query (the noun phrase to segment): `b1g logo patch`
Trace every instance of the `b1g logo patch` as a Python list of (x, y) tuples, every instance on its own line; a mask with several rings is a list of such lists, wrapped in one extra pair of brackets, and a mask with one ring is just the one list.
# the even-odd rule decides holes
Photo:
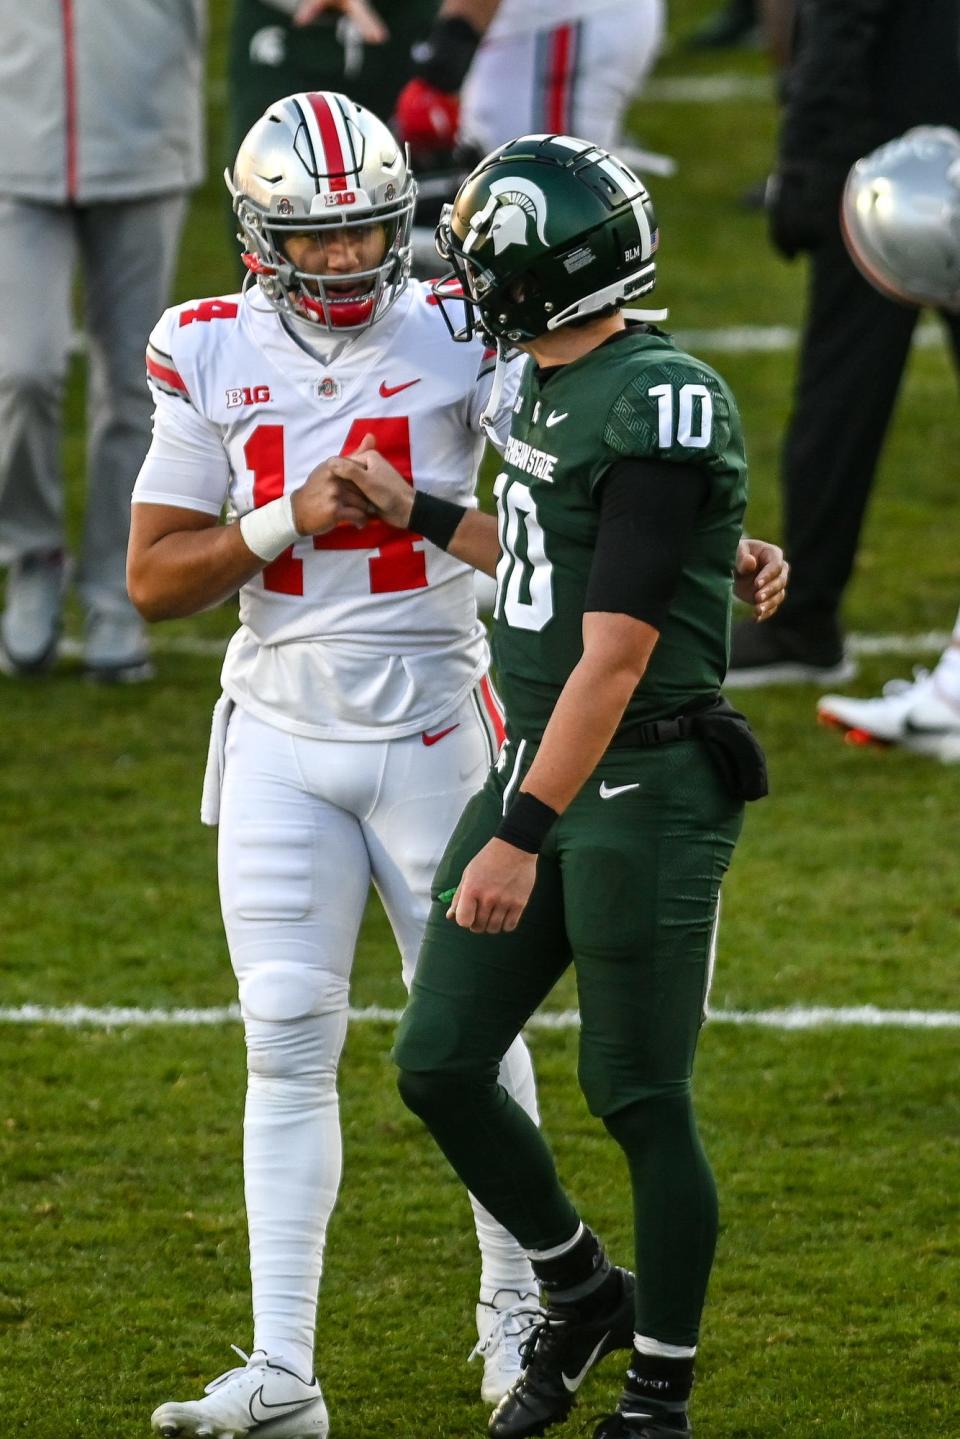
[(226, 406), (230, 408), (267, 403), (271, 401), (270, 387), (264, 384), (252, 387), (230, 388), (226, 389)]
[(316, 382), (316, 394), (319, 399), (328, 400), (336, 400), (340, 398), (342, 388), (340, 382), (330, 376), (326, 376)]
[(337, 191), (325, 193), (323, 197), (325, 206), (339, 206), (352, 205), (356, 203), (357, 197), (356, 192), (349, 190), (344, 191)]

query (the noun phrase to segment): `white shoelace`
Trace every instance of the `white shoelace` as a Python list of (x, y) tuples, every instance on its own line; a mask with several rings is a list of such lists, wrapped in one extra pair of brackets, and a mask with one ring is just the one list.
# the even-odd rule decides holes
[(522, 1301), (518, 1304), (496, 1311), (489, 1330), (483, 1338), (479, 1339), (468, 1357), (468, 1362), (472, 1362), (475, 1358), (486, 1358), (497, 1350), (506, 1338), (518, 1338), (528, 1333), (542, 1316), (542, 1311), (536, 1302)]
[(244, 1361), (243, 1365), (234, 1367), (220, 1375), (205, 1386), (204, 1393), (209, 1393), (235, 1375), (241, 1372), (251, 1364), (251, 1357), (235, 1345), (231, 1344), (231, 1349)]

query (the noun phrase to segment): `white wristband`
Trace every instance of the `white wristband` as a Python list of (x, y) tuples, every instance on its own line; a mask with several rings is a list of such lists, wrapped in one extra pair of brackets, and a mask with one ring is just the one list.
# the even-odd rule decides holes
[(275, 560), (281, 553), (303, 537), (297, 529), (294, 519), (292, 494), (287, 494), (242, 516), (239, 522), (241, 535), (248, 548), (261, 559), (268, 562)]

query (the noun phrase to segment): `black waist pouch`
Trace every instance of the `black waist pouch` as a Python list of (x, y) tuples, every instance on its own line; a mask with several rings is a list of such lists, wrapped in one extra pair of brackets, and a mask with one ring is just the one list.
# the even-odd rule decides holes
[(692, 738), (701, 742), (732, 797), (742, 801), (757, 800), (767, 795), (769, 790), (765, 755), (745, 716), (734, 709), (723, 695), (715, 695), (700, 702), (698, 706), (672, 718), (627, 724), (618, 731), (611, 743), (611, 748), (655, 746)]
[(702, 743), (724, 783), (735, 799), (753, 801), (765, 797), (769, 791), (766, 757), (745, 716), (733, 708), (723, 696), (719, 696), (711, 705), (687, 717), (690, 735)]

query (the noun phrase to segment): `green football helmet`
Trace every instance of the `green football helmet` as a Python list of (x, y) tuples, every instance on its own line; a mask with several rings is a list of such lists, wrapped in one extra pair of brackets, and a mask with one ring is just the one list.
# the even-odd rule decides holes
[(654, 288), (658, 231), (654, 208), (645, 186), (627, 166), (603, 149), (582, 140), (562, 135), (531, 135), (512, 140), (487, 156), (463, 182), (453, 203), (444, 207), (436, 234), (437, 250), (452, 265), (452, 274), (439, 281), (434, 290), (438, 300), (464, 304), (467, 324), (457, 330), (443, 309), (455, 338), (468, 340), (479, 330), (494, 342), (526, 342), (566, 324), (623, 306)]

